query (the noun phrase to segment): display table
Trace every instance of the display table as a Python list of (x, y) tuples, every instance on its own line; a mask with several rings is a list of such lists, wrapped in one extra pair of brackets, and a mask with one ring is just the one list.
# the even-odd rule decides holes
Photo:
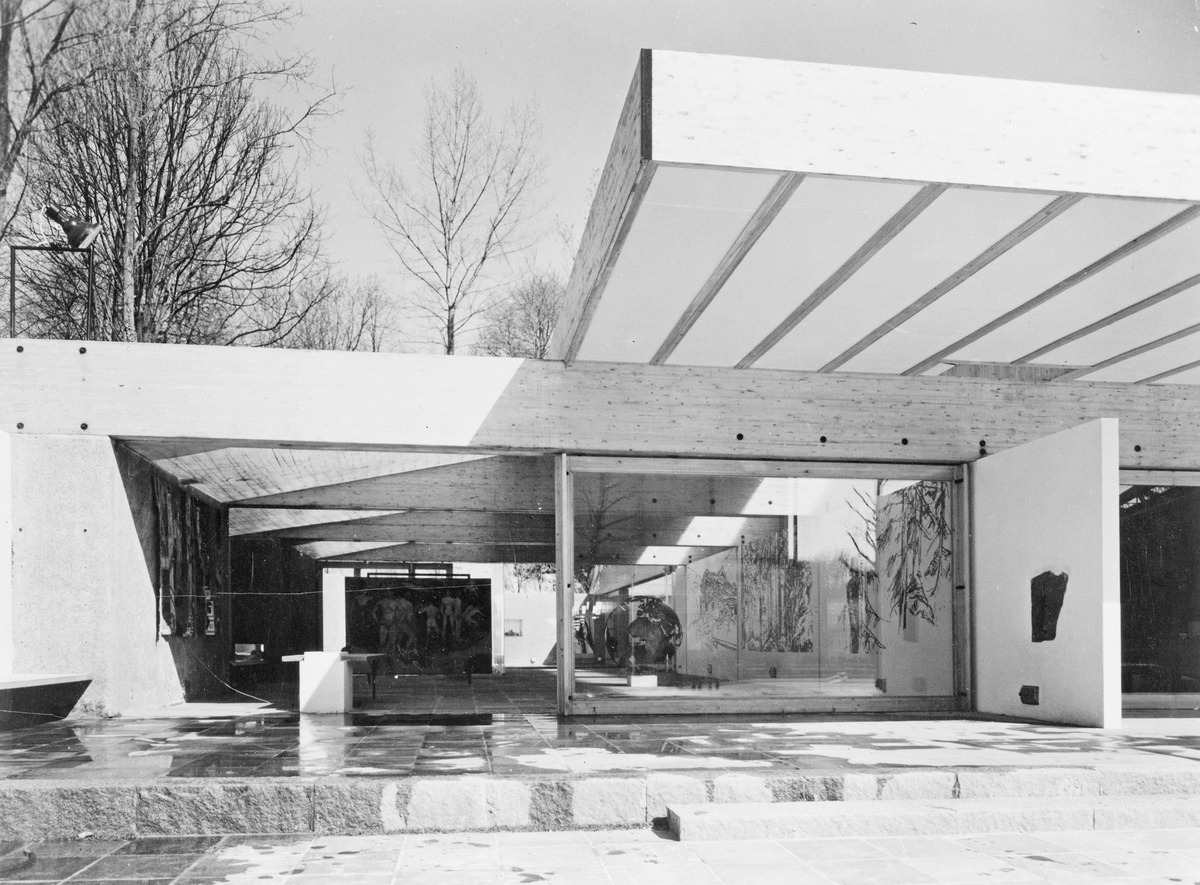
[(348, 655), (342, 652), (309, 651), (299, 655), (285, 655), (281, 660), (299, 663), (299, 709), (301, 713), (343, 713), (351, 711), (353, 704), (353, 691), (352, 672)]

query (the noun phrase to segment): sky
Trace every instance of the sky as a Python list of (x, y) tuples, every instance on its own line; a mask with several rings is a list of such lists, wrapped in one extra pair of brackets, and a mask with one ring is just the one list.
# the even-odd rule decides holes
[(367, 129), (374, 130), (380, 150), (403, 170), (411, 161), (424, 113), (424, 91), (431, 82), (444, 83), (457, 65), (476, 79), (487, 112), (500, 118), (512, 103), (536, 102), (547, 169), (539, 223), (544, 233), (536, 252), (522, 257), (521, 264), (569, 271), (571, 252), (554, 230), (564, 225), (579, 238), (587, 215), (589, 191), (604, 162), (641, 47), (1200, 94), (1200, 0), (697, 0), (302, 0), (291, 28), (278, 36), (285, 48), (306, 50), (314, 64), (314, 88), (333, 81), (340, 91), (337, 115), (318, 121), (311, 134), (316, 147), (302, 170), (328, 211), (329, 255), (349, 274), (378, 275), (397, 293), (407, 288), (384, 240), (353, 196), (364, 187), (357, 165)]

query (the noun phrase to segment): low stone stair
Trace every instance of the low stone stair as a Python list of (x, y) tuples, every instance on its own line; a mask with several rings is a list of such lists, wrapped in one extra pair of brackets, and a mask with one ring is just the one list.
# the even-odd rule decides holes
[(671, 772), (635, 770), (529, 776), (471, 774), (377, 779), (360, 777), (213, 779), (155, 778), (144, 780), (0, 779), (0, 839), (70, 839), (85, 831), (98, 839), (221, 833), (356, 835), (373, 833), (669, 827), (682, 839), (979, 832), (991, 830), (1093, 829), (1200, 826), (1200, 761), (1165, 757), (1136, 764), (1086, 767), (863, 769), (808, 773), (681, 770)]
[(955, 799), (938, 801), (888, 800), (825, 802), (737, 803), (668, 806), (668, 827), (681, 841), (951, 835), (998, 832), (1018, 832), (1141, 829), (1200, 827), (1200, 795), (1149, 795), (1088, 797)]

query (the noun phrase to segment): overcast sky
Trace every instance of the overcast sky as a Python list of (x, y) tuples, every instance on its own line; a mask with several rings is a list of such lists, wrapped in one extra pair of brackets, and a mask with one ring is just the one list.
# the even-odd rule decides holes
[[(511, 102), (537, 101), (548, 168), (543, 222), (548, 231), (557, 217), (580, 233), (586, 215), (589, 184), (602, 165), (642, 47), (1168, 91), (1200, 93), (1200, 0), (707, 0), (304, 0), (287, 40), (309, 51), (321, 77), (333, 77), (342, 90), (340, 115), (319, 124), (314, 135), (323, 152), (312, 158), (308, 174), (329, 212), (330, 253), (349, 273), (376, 273), (403, 288), (382, 240), (351, 196), (364, 133), (372, 127), (383, 150), (401, 164), (409, 162), (423, 115), (422, 89), (432, 80), (444, 81), (457, 64), (477, 79), (488, 112), (500, 117)], [(549, 235), (534, 260), (566, 270), (569, 262), (556, 239)]]

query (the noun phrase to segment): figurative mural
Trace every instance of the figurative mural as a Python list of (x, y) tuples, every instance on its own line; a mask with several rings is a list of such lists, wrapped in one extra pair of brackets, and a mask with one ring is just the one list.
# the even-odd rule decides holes
[(489, 580), (386, 577), (346, 578), (347, 639), (349, 648), (387, 654), (385, 666), (397, 674), (491, 672), (491, 588)]

